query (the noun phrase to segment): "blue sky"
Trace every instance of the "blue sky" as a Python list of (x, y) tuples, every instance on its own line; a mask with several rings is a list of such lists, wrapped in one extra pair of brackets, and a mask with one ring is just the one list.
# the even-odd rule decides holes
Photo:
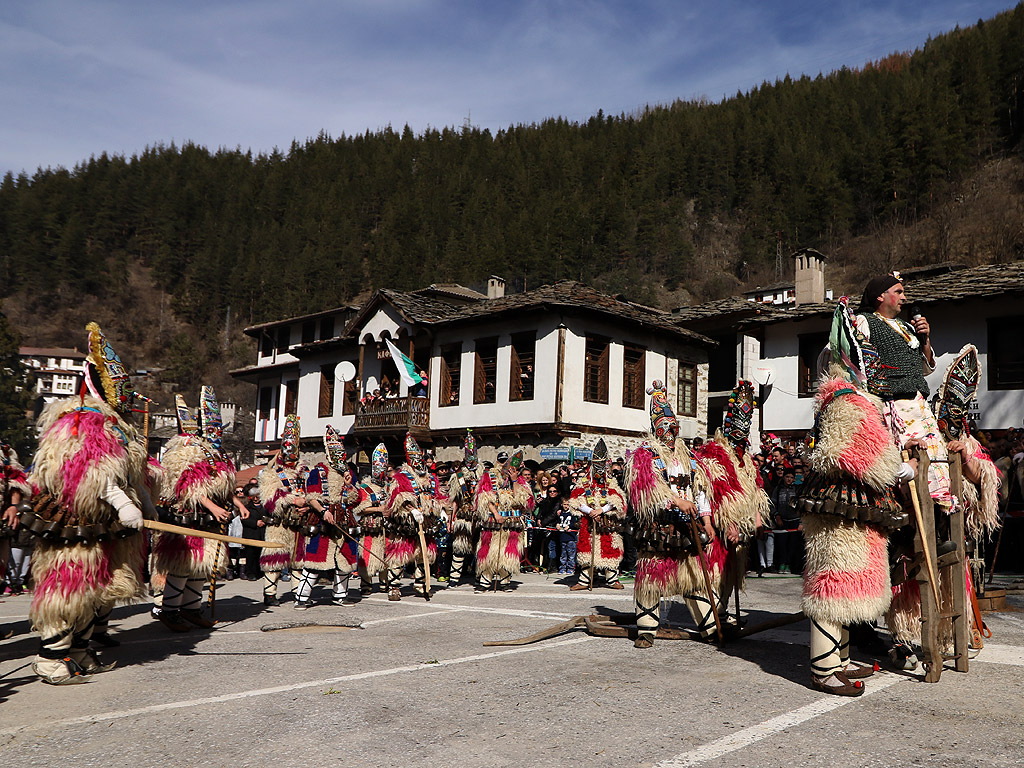
[(751, 1), (587, 0), (223, 0), (156, 2), (133, 0), (36, 0), (0, 3), (0, 173), (76, 163), (102, 151), (130, 155), (150, 145), (191, 140), (212, 148), (224, 146), (266, 151), (325, 132), (334, 136), (408, 125), (415, 131), (470, 122), (493, 131), (554, 116), (582, 122), (600, 109), (612, 115), (678, 99), (704, 98), (714, 101), (788, 74), (826, 72), (921, 46), (929, 36), (977, 22), (1013, 5), (1012, 0), (819, 0)]

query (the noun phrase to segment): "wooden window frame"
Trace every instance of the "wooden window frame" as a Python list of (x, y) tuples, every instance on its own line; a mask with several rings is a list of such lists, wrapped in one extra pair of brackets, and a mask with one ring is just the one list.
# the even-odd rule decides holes
[[(511, 334), (509, 397), (510, 402), (530, 401), (534, 399), (535, 391), (536, 361), (536, 330)], [(524, 379), (523, 373), (523, 366), (529, 366), (533, 371)]]
[(317, 340), (316, 331), (317, 333), (317, 323), (313, 320), (303, 322), (301, 329), (300, 344), (307, 344), (312, 343)]
[(342, 416), (353, 415), (356, 413), (356, 407), (359, 399), (358, 394), (358, 384), (356, 380), (352, 379), (344, 383), (344, 388), (342, 404)]
[(608, 405), (609, 401), (609, 370), (611, 339), (603, 336), (587, 334), (585, 339), (583, 388), (583, 401), (588, 402)]
[(270, 386), (259, 388), (259, 400), (257, 413), (260, 419), (265, 421), (270, 419), (273, 408), (274, 397), (273, 392), (274, 388)]
[(320, 376), (321, 374), (318, 407), (318, 418), (329, 418), (333, 416), (334, 406), (335, 380), (335, 364), (329, 365), (321, 365), (320, 370)]
[(646, 348), (633, 344), (623, 344), (623, 373), (622, 406), (626, 408), (643, 409), (645, 405)]
[[(679, 416), (693, 418), (697, 416), (697, 403), (698, 399), (697, 380), (698, 364), (678, 360), (677, 383), (677, 412)], [(689, 376), (684, 376), (684, 372), (689, 372)]]
[(451, 344), (443, 345), (440, 350), (440, 378), (439, 407), (455, 407), (459, 405), (461, 384), (461, 368), (462, 342), (458, 342)]
[[(475, 343), (474, 360), (474, 404), (492, 404), (496, 402), (496, 384), (498, 336), (477, 339)], [(486, 362), (481, 354), (481, 347), (488, 353), (493, 344), (493, 362)], [(489, 400), (487, 387), (489, 367), (492, 376)]]
[(814, 397), (816, 393), (817, 367), (817, 359), (821, 351), (828, 342), (828, 332), (823, 332), (798, 335), (798, 362), (797, 393), (800, 398)]
[(285, 391), (284, 411), (280, 415), (281, 419), (295, 413), (298, 400), (298, 379), (284, 381)]

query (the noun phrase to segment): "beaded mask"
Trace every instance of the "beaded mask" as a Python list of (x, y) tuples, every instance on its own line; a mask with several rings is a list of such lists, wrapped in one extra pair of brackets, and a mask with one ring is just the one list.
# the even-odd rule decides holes
[(968, 433), (967, 415), (971, 402), (975, 399), (981, 372), (977, 348), (969, 343), (963, 347), (948, 368), (939, 389), (936, 407), (936, 418), (940, 430), (947, 440), (958, 440)]
[(679, 430), (679, 424), (668, 401), (666, 388), (662, 380), (653, 380), (651, 387), (647, 388), (647, 393), (651, 395), (650, 414), (652, 429), (656, 438), (670, 449), (674, 449)]
[(219, 401), (217, 400), (213, 387), (205, 384), (201, 389), (199, 409), (200, 424), (203, 436), (215, 449), (220, 450), (223, 436), (223, 425)]
[(330, 425), (327, 425), (324, 437), (324, 443), (327, 460), (328, 465), (337, 472), (344, 473), (347, 469), (347, 455), (344, 446), (342, 437), (337, 430)]

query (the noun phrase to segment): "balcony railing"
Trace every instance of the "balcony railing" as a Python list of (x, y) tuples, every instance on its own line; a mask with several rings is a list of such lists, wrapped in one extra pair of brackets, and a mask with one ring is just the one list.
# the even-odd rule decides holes
[(429, 399), (424, 397), (402, 397), (398, 398), (388, 398), (372, 402), (357, 404), (354, 431), (359, 432), (375, 432), (397, 430), (421, 431), (429, 429)]

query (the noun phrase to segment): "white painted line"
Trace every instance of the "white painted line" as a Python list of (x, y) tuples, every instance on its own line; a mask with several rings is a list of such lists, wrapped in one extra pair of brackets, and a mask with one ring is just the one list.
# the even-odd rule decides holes
[(292, 684), (277, 686), (197, 699), (159, 704), (127, 710), (122, 710), (42, 723), (34, 723), (0, 730), (0, 736), (13, 735), (26, 730), (35, 730), (40, 728), (57, 729), (71, 725), (93, 723), (123, 719), (171, 710), (207, 705), (316, 687), (352, 682), (410, 672), (428, 671), (456, 665), (493, 659), (516, 654), (536, 652), (571, 645), (589, 642), (596, 638), (580, 637), (550, 643), (437, 661), (432, 663), (422, 663)]
[(358, 625), (363, 628), (380, 624), (417, 618), (434, 616), (449, 615), (454, 612), (457, 612), (463, 609), (457, 609), (453, 611), (436, 610), (424, 613), (405, 615), (367, 621)]
[(970, 661), (970, 665), (977, 663), (989, 663), (1018, 666), (1024, 666), (1024, 647), (995, 644), (986, 642), (978, 656)]
[(841, 707), (861, 700), (884, 690), (906, 678), (884, 673), (878, 673), (865, 683), (867, 689), (863, 695), (856, 697), (829, 696), (787, 713), (741, 730), (689, 751), (655, 764), (654, 768), (683, 768), (697, 765), (723, 756), (770, 737)]

